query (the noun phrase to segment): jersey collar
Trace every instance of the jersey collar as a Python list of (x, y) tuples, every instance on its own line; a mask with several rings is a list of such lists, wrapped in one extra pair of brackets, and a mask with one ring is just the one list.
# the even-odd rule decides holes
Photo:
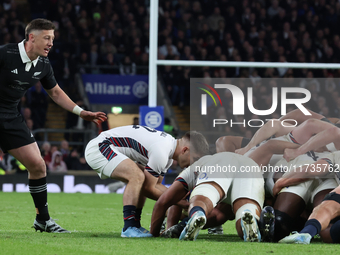
[[(24, 43), (25, 40), (24, 40), (18, 44), (19, 50), (20, 55), (23, 63), (26, 63), (26, 69), (28, 66), (31, 67), (32, 62), (34, 66), (35, 67), (39, 59), (39, 55), (35, 60), (31, 61), (27, 54), (25, 50)], [(30, 70), (25, 70), (28, 71)]]

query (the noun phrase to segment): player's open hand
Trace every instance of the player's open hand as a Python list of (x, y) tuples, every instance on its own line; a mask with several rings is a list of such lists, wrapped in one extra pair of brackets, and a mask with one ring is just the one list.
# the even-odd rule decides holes
[(91, 121), (95, 123), (96, 125), (100, 125), (103, 122), (107, 120), (107, 117), (105, 113), (101, 112), (95, 112), (87, 111), (83, 110), (82, 112), (81, 110), (80, 117), (83, 119), (87, 121)]
[(285, 187), (285, 179), (283, 178), (278, 179), (275, 183), (275, 184), (273, 188), (273, 196), (276, 197), (281, 190)]

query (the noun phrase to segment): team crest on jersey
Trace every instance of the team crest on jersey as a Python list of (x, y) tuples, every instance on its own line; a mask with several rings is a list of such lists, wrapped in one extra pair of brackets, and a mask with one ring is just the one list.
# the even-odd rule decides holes
[(33, 76), (31, 77), (35, 79), (41, 79), (37, 76), (41, 74), (41, 72), (34, 72)]

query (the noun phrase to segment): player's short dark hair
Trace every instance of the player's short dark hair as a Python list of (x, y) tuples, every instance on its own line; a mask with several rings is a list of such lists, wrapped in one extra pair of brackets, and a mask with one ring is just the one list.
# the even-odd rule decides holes
[(29, 38), (29, 34), (34, 30), (55, 30), (55, 25), (50, 20), (44, 19), (38, 18), (40, 19), (35, 19), (33, 20), (26, 26), (25, 31), (25, 39), (27, 42)]
[(184, 134), (183, 139), (190, 141), (190, 150), (194, 152), (195, 153), (197, 153), (202, 156), (210, 154), (209, 153), (209, 145), (205, 137), (200, 133), (196, 131), (189, 131)]

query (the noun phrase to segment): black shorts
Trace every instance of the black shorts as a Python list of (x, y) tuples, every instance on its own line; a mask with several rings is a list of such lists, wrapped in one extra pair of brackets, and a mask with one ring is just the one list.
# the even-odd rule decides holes
[(20, 115), (16, 117), (9, 119), (0, 119), (0, 147), (5, 153), (12, 149), (20, 148), (21, 147), (35, 142), (35, 139), (31, 132), (27, 126), (23, 117)]

